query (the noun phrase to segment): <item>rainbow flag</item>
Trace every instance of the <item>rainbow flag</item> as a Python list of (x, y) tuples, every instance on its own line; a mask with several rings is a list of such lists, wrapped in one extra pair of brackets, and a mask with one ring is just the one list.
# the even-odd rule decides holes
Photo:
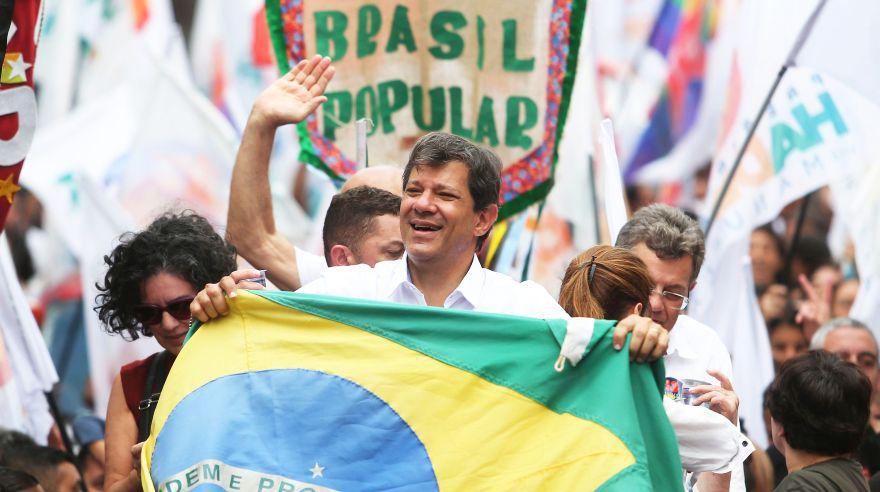
[(580, 363), (557, 372), (554, 367), (570, 328), (568, 320), (544, 320), (279, 292), (243, 292), (231, 302), (231, 314), (194, 332), (175, 363), (164, 388), (142, 456), (143, 484), (146, 491), (179, 492), (197, 488), (261, 491), (398, 490), (499, 490), (539, 486), (545, 490), (680, 490), (681, 473), (675, 436), (662, 408), (663, 366), (629, 363), (627, 352), (611, 348), (612, 320), (592, 323), (592, 337), (582, 339)]
[(678, 141), (689, 131), (695, 120), (702, 97), (706, 58), (706, 48), (715, 30), (717, 11), (714, 0), (664, 0), (648, 42), (649, 49), (655, 50), (667, 61), (668, 75), (658, 100), (652, 111), (648, 125), (641, 137), (624, 174), (626, 181), (630, 182), (640, 168), (670, 152)]

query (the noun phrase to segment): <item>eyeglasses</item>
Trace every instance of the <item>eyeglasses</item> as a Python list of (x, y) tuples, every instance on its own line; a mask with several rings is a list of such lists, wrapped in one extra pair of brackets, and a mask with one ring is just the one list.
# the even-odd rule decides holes
[(683, 310), (687, 308), (689, 301), (688, 297), (674, 292), (666, 291), (659, 291), (655, 288), (650, 294), (656, 294), (660, 296), (665, 304), (674, 309), (679, 310)]
[(163, 307), (158, 305), (145, 303), (137, 305), (133, 308), (133, 312), (136, 319), (144, 325), (155, 325), (161, 322), (163, 313), (166, 312), (179, 321), (189, 321), (191, 317), (190, 308), (190, 303), (194, 300), (194, 296), (185, 296), (173, 300)]

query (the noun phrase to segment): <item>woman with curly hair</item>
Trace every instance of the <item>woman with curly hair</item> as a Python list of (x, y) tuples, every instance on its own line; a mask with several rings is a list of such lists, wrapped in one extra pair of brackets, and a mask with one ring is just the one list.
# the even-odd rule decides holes
[(236, 268), (234, 248), (226, 243), (203, 217), (191, 212), (163, 214), (142, 231), (121, 236), (119, 245), (104, 259), (109, 267), (102, 286), (99, 282), (96, 311), (108, 331), (133, 341), (140, 336), (154, 336), (164, 351), (124, 366), (112, 386), (108, 408), (106, 428), (106, 466), (105, 491), (141, 490), (140, 481), (136, 468), (141, 444), (149, 434), (150, 421), (163, 384), (174, 359), (181, 349), (189, 327), (190, 317), (189, 305), (199, 288), (222, 277)]

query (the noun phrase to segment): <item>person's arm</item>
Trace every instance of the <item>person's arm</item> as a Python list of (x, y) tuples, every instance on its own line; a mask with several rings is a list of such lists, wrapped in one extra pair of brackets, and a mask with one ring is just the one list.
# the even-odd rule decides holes
[(293, 291), (301, 286), (294, 247), (277, 229), (273, 213), (268, 168), (276, 130), (281, 126), (301, 122), (327, 99), (322, 94), (335, 73), (329, 58), (316, 56), (310, 60), (303, 60), (295, 68), (268, 87), (256, 100), (244, 131), (233, 171), (227, 221), (226, 238), (248, 262), (258, 269), (266, 269), (269, 280), (281, 289)]
[[(709, 385), (696, 386), (690, 390), (692, 394), (700, 395), (693, 403), (694, 405), (709, 404), (712, 411), (716, 412), (729, 420), (734, 425), (738, 425), (738, 413), (739, 399), (735, 392), (728, 376), (724, 372), (717, 370), (709, 370), (707, 374), (719, 380), (721, 386)], [(741, 490), (744, 485), (740, 479), (733, 483), (730, 471), (725, 473), (704, 473), (700, 475), (697, 484), (701, 492)], [(742, 465), (738, 464), (738, 468), (742, 469)]]
[[(696, 488), (701, 492), (726, 492), (731, 491), (731, 472), (721, 474), (713, 473), (701, 473), (697, 479)], [(740, 463), (739, 468), (743, 467)]]
[(665, 412), (671, 423), (678, 443), (682, 467), (688, 472), (709, 472), (726, 474), (734, 466), (741, 464), (755, 449), (750, 440), (741, 433), (738, 428), (721, 415), (703, 407), (686, 405), (664, 398), (663, 403)]
[(137, 425), (134, 417), (126, 404), (120, 376), (117, 376), (112, 386), (107, 413), (105, 440), (105, 471), (104, 492), (119, 492), (138, 491), (142, 490), (139, 476), (135, 470), (132, 455), (132, 447), (136, 444), (138, 433)]

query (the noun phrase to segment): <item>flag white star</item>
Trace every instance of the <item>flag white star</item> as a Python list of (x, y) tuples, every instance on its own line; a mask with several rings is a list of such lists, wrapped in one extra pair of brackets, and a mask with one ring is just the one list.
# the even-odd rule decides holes
[(17, 30), (17, 27), (14, 22), (10, 22), (10, 26), (8, 31), (7, 42), (10, 42), (12, 38), (15, 34)]
[(318, 465), (317, 461), (314, 466), (309, 471), (313, 472), (312, 473), (312, 478), (324, 477), (323, 476), (323, 472), (325, 468)]
[(10, 69), (8, 76), (8, 80), (12, 81), (19, 78), (26, 81), (27, 79), (26, 70), (32, 66), (32, 65), (25, 62), (21, 53), (14, 53), (12, 54), (7, 54), (6, 63)]

